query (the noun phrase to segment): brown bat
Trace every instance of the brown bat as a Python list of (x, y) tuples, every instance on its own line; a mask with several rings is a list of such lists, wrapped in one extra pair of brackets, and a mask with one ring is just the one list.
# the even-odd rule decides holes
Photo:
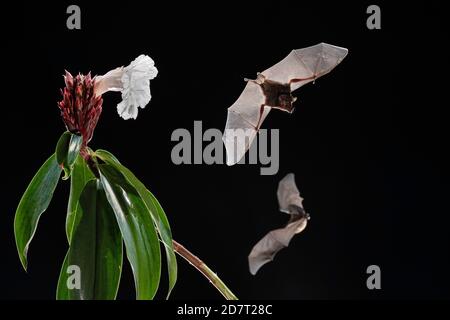
[(282, 249), (288, 246), (294, 235), (300, 233), (306, 228), (307, 222), (310, 218), (309, 214), (305, 212), (302, 204), (303, 200), (295, 183), (295, 178), (292, 172), (283, 178), (279, 183), (277, 194), (280, 211), (289, 214), (290, 218), (286, 226), (283, 228), (273, 230), (266, 234), (252, 249), (248, 257), (250, 273), (254, 276), (260, 268), (265, 264), (273, 260), (276, 254)]
[(348, 52), (347, 48), (343, 48), (323, 43), (301, 49), (293, 50), (281, 61), (259, 74), (255, 80), (244, 79), (248, 82), (237, 101), (228, 109), (227, 121), (223, 137), (227, 155), (227, 165), (233, 165), (240, 161), (250, 147), (262, 123), (272, 108), (292, 113), (294, 109), (293, 104), (296, 99), (291, 93), (304, 85), (315, 80), (331, 71), (344, 59)]

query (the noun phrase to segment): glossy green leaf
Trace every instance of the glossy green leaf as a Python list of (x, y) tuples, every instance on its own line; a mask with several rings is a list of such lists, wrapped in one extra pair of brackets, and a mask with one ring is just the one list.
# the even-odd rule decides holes
[(169, 296), (171, 291), (175, 285), (177, 278), (177, 264), (176, 257), (173, 246), (171, 229), (166, 215), (164, 211), (156, 198), (134, 174), (117, 160), (117, 158), (107, 151), (103, 150), (97, 150), (95, 153), (99, 158), (115, 168), (123, 174), (123, 175), (128, 181), (137, 191), (147, 207), (158, 230), (160, 237), (165, 249), (167, 259), (169, 280), (169, 291), (167, 297)]
[(57, 163), (63, 167), (65, 173), (64, 180), (69, 178), (71, 173), (72, 167), (79, 153), (80, 149), (82, 145), (82, 137), (79, 135), (73, 134), (69, 132), (64, 132), (58, 141), (56, 149), (56, 159)]
[(47, 208), (51, 200), (61, 174), (61, 169), (56, 160), (56, 156), (52, 155), (42, 166), (33, 178), (31, 182), (20, 200), (15, 216), (14, 225), (14, 230), (17, 249), (22, 264), (25, 270), (27, 269), (27, 252), (31, 241), (35, 233), (40, 216)]
[(109, 204), (104, 191), (98, 179), (88, 181), (79, 198), (79, 208), (77, 212), (78, 224), (74, 230), (71, 244), (63, 264), (58, 282), (57, 299), (64, 300), (111, 300), (116, 298), (120, 280), (122, 265), (122, 238), (116, 221), (114, 212)]
[(137, 299), (143, 300), (148, 299), (152, 299), (155, 295), (159, 285), (161, 269), (161, 257), (159, 241), (151, 216), (145, 204), (136, 190), (115, 167), (107, 164), (100, 164), (98, 167), (100, 174), (100, 178), (108, 200), (115, 213), (116, 217), (126, 248), (127, 257), (131, 265), (135, 281), (136, 293)]
[(76, 227), (79, 221), (79, 217), (77, 216), (77, 212), (79, 208), (79, 197), (83, 189), (88, 181), (95, 178), (95, 177), (91, 171), (88, 167), (84, 159), (80, 156), (78, 156), (74, 164), (72, 171), (71, 178), (71, 182), (70, 193), (67, 211), (66, 224), (66, 233), (68, 241), (71, 242), (72, 234)]
[[(169, 224), (166, 215), (159, 202), (153, 194), (141, 183), (141, 186), (135, 187), (140, 189), (139, 193), (142, 194), (142, 197), (150, 209), (151, 212), (156, 212), (156, 216), (160, 219), (156, 223), (162, 241), (165, 249), (168, 268), (168, 272), (169, 284), (168, 292), (166, 298), (169, 298), (170, 294), (174, 287), (176, 283), (177, 279), (177, 262), (173, 244), (172, 236)], [(153, 209), (151, 207), (153, 203)]]
[(64, 163), (67, 157), (68, 149), (70, 142), (72, 134), (67, 131), (62, 134), (57, 143), (56, 148), (55, 155), (56, 153), (56, 160), (60, 165)]

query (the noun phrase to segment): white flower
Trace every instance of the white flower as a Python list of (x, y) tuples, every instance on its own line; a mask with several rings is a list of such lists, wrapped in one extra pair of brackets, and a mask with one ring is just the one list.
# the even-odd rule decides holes
[(151, 98), (150, 89), (150, 80), (156, 77), (158, 71), (154, 65), (154, 61), (148, 56), (144, 55), (140, 55), (128, 66), (124, 68), (122, 77), (121, 78), (123, 86), (122, 95), (123, 101), (117, 105), (118, 114), (125, 119), (131, 118), (136, 119), (138, 112), (138, 107), (144, 108), (149, 102)]
[(94, 89), (96, 96), (100, 96), (104, 93), (110, 91), (123, 91), (123, 85), (121, 80), (123, 73), (123, 67), (119, 67), (108, 72), (104, 76), (95, 76), (95, 84)]
[(126, 120), (131, 118), (136, 119), (138, 112), (138, 108), (144, 108), (149, 102), (151, 98), (150, 89), (150, 80), (156, 77), (158, 70), (154, 65), (154, 61), (147, 55), (140, 55), (126, 67), (120, 67), (110, 71), (104, 75), (96, 77), (95, 88), (95, 94), (98, 96), (108, 91), (121, 91), (122, 95), (122, 101), (117, 106), (118, 113), (122, 118)]

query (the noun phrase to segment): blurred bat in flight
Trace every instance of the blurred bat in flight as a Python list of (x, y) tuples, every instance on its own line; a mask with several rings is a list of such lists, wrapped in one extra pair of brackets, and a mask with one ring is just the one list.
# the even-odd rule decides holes
[(290, 215), (290, 218), (286, 226), (283, 228), (273, 230), (266, 234), (252, 249), (248, 257), (250, 273), (254, 276), (260, 268), (265, 264), (273, 260), (276, 254), (282, 249), (288, 246), (293, 237), (304, 230), (310, 217), (305, 211), (302, 204), (303, 200), (295, 183), (295, 178), (293, 173), (289, 173), (279, 182), (277, 194), (279, 205), (279, 210)]

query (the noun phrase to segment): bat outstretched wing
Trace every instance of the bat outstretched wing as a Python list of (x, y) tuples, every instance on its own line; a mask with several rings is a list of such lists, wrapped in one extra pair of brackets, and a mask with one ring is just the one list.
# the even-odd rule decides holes
[(268, 79), (282, 83), (290, 83), (292, 91), (328, 73), (332, 70), (344, 59), (348, 52), (348, 49), (324, 43), (319, 43), (319, 44), (301, 49), (293, 50), (282, 60), (261, 73)]
[(233, 165), (240, 161), (250, 147), (258, 131), (259, 127), (269, 112), (269, 107), (264, 106), (265, 98), (262, 90), (260, 86), (254, 82), (248, 81), (242, 93), (236, 101), (228, 110), (227, 120), (223, 137), (223, 141), (225, 145), (227, 156), (227, 165)]
[(303, 199), (300, 194), (295, 182), (295, 176), (293, 173), (289, 173), (281, 180), (278, 185), (277, 196), (279, 204), (279, 208), (281, 212), (290, 213), (289, 206), (294, 205), (299, 207), (303, 209)]
[(273, 260), (276, 254), (282, 249), (288, 246), (294, 235), (300, 233), (306, 228), (307, 222), (307, 218), (302, 218), (289, 224), (284, 228), (273, 230), (266, 234), (252, 249), (248, 257), (250, 274), (255, 275), (260, 268), (265, 264)]

